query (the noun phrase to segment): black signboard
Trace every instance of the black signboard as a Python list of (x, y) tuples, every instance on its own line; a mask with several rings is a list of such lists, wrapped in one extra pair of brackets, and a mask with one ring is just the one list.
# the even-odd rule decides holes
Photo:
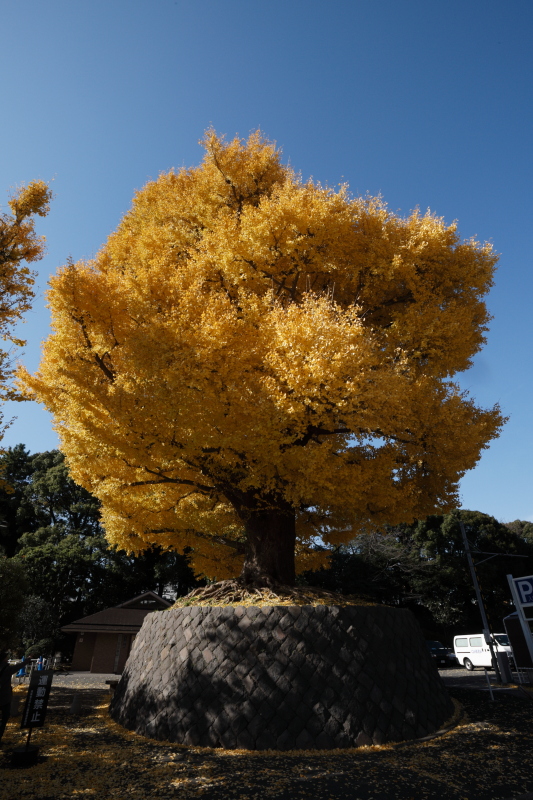
[(52, 683), (53, 670), (44, 670), (42, 671), (34, 671), (31, 676), (25, 705), (22, 717), (21, 728), (31, 728), (43, 726), (45, 719), (48, 701)]

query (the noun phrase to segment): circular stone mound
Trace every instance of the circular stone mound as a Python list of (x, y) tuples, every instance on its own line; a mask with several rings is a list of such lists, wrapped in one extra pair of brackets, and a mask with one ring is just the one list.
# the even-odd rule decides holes
[(192, 606), (148, 614), (136, 639), (109, 709), (113, 720), (145, 736), (195, 746), (263, 750), (347, 748), (422, 737), (437, 730), (453, 712), (453, 705), (430, 658), (417, 622), (409, 611), (380, 606), (337, 606), (205, 607)]

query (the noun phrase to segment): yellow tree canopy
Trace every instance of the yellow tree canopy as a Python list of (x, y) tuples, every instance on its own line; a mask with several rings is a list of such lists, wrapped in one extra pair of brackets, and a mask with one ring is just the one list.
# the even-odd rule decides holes
[(503, 424), (498, 409), (480, 410), (450, 380), (454, 373), (466, 369), (484, 341), (488, 318), (483, 298), (490, 287), (496, 258), (488, 244), (460, 240), (455, 227), (428, 213), (401, 218), (389, 212), (379, 198), (353, 199), (345, 187), (337, 191), (303, 180), (280, 161), (280, 152), (259, 133), (227, 143), (210, 130), (204, 140), (206, 155), (200, 167), (164, 174), (136, 194), (131, 210), (94, 260), (64, 266), (50, 284), (53, 332), (45, 346), (41, 368), (35, 376), (21, 372), (22, 385), (50, 409), (74, 478), (102, 501), (104, 526), (111, 542), (132, 551), (156, 543), (167, 548), (191, 547), (197, 571), (220, 579), (240, 573), (245, 582), (294, 582), (294, 551), (301, 569), (314, 565), (311, 544), (319, 540), (331, 546), (348, 540), (368, 524), (395, 523), (446, 511), (456, 505), (458, 481)]
[[(47, 216), (51, 192), (43, 181), (34, 181), (27, 186), (20, 188), (8, 202), (12, 213), (0, 213), (0, 339), (8, 345), (24, 346), (24, 341), (13, 336), (13, 326), (31, 306), (33, 295), (34, 276), (26, 264), (40, 259), (44, 251), (44, 237), (37, 237), (34, 228), (34, 215)], [(0, 348), (0, 400), (13, 399), (21, 399), (8, 383), (13, 374), (12, 355), (8, 350)], [(0, 437), (5, 429), (0, 422)]]

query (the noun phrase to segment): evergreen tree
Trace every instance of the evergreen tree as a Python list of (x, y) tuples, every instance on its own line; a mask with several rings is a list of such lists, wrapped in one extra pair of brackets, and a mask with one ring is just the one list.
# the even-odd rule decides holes
[(3, 559), (4, 565), (24, 574), (31, 588), (31, 595), (25, 590), (25, 602), (19, 603), (22, 616), (19, 622), (19, 631), (28, 647), (36, 638), (57, 642), (61, 626), (81, 617), (120, 603), (149, 590), (172, 597), (185, 594), (198, 585), (185, 554), (153, 547), (138, 555), (129, 554), (110, 545), (101, 526), (99, 501), (72, 480), (62, 453), (57, 450), (30, 455), (23, 445), (17, 445), (0, 456), (0, 464), (8, 487), (0, 490), (0, 513), (7, 527), (1, 528), (3, 549), (8, 557)]

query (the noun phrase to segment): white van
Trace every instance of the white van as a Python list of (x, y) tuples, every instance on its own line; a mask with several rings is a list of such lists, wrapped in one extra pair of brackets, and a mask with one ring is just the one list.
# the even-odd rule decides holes
[[(467, 670), (473, 670), (477, 667), (492, 667), (490, 649), (484, 638), (483, 634), (474, 634), (476, 635), (460, 636), (454, 636), (454, 652), (460, 664), (464, 666)], [(497, 633), (492, 636), (493, 645), (495, 652), (506, 652), (512, 661), (512, 651), (509, 640), (506, 634), (502, 633)]]

